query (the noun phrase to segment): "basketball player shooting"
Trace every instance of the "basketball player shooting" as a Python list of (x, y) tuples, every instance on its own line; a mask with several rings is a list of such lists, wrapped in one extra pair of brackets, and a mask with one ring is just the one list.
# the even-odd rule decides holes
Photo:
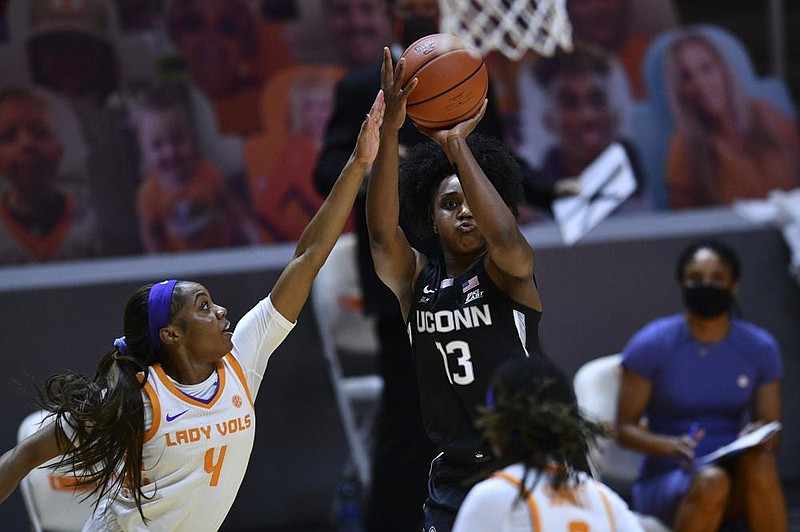
[[(519, 167), (499, 139), (471, 134), (485, 113), (486, 101), (475, 114), (447, 129), (418, 128), (432, 140), (413, 147), (399, 165), (398, 132), (405, 119), (407, 99), (419, 88), (416, 77), (404, 86), (405, 60), (401, 58), (395, 70), (388, 48), (384, 50), (382, 81), (386, 107), (379, 148), (367, 191), (367, 218), (372, 252), (379, 277), (396, 296), (409, 327), (423, 415), (428, 436), (443, 451), (432, 463), (425, 512), (425, 531), (450, 532), (458, 509), (468, 490), (462, 482), (490, 466), (492, 456), (474, 425), (477, 405), (483, 402), (490, 377), (501, 363), (515, 357), (534, 356), (538, 350), (538, 325), (542, 307), (534, 276), (534, 253), (516, 223), (515, 210), (521, 195)], [(437, 235), (441, 253), (431, 258), (411, 247), (399, 224), (401, 207), (421, 236)]]

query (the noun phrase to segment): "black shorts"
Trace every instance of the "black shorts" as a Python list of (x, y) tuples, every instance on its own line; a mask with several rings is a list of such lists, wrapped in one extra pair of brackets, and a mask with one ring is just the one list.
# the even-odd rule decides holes
[(425, 503), (424, 512), (424, 532), (451, 532), (457, 512), (471, 487), (484, 476), (491, 472), (491, 463), (488, 459), (480, 461), (466, 461), (449, 459), (442, 453), (432, 461), (428, 482), (428, 496)]

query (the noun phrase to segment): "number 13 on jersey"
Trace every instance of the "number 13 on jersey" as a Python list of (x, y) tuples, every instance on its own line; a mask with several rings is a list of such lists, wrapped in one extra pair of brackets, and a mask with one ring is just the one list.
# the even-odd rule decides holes
[[(443, 359), (446, 374), (450, 383), (460, 385), (467, 385), (471, 383), (475, 380), (469, 345), (467, 342), (459, 340), (449, 341), (444, 347), (440, 342), (436, 342), (436, 346)], [(453, 360), (454, 364), (452, 368), (449, 360)]]

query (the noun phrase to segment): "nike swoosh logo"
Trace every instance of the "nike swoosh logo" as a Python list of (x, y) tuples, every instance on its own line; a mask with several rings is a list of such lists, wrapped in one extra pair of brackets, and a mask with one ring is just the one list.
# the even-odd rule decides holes
[(423, 289), (423, 293), (426, 294), (431, 294), (435, 293), (435, 290), (431, 290), (429, 287), (429, 285), (426, 285)]
[(169, 414), (166, 415), (166, 421), (169, 422), (173, 421), (187, 412), (188, 412), (188, 409), (173, 416), (172, 416)]

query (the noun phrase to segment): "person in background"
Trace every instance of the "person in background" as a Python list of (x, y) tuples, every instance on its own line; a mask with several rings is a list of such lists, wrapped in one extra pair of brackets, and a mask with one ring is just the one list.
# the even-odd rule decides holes
[[(473, 424), (477, 405), (483, 401), (491, 374), (505, 359), (540, 355), (538, 327), (542, 306), (534, 275), (534, 252), (517, 225), (516, 210), (522, 190), (519, 164), (499, 138), (473, 133), (486, 112), (487, 100), (475, 115), (445, 131), (418, 127), (431, 140), (412, 146), (401, 164), (399, 131), (406, 119), (406, 100), (417, 85), (416, 77), (401, 89), (406, 61), (401, 58), (394, 70), (389, 49), (385, 48), (381, 83), (386, 98), (386, 114), (381, 135), (381, 144), (367, 188), (367, 217), (369, 240), (376, 271), (395, 296), (407, 328), (427, 435), (441, 453), (431, 463), (424, 513), (425, 530), (449, 532), (468, 488), (464, 483), (492, 460), (492, 454)], [(427, 253), (412, 246), (399, 224), (401, 212), (421, 240), (435, 239), (438, 247)]]
[(632, 0), (567, 0), (567, 10), (573, 31), (573, 39), (577, 42), (586, 42), (600, 46), (619, 60), (627, 74), (629, 84), (636, 99), (640, 100), (645, 97), (645, 88), (642, 73), (642, 61), (650, 41), (650, 37), (641, 33), (634, 32), (630, 26)]
[(60, 190), (58, 185), (59, 171), (63, 150), (61, 142), (54, 130), (49, 108), (45, 100), (31, 89), (13, 87), (0, 90), (0, 177), (5, 185), (0, 196), (0, 265), (71, 259), (99, 255), (95, 213), (89, 205), (84, 204), (68, 192)]
[(28, 60), (32, 78), (36, 85), (47, 89), (66, 99), (78, 118), (84, 138), (89, 145), (94, 144), (102, 134), (99, 129), (109, 96), (120, 88), (120, 68), (116, 50), (109, 29), (109, 6), (105, 0), (87, 0), (78, 2), (43, 0), (32, 0), (29, 4), (29, 29), (27, 37)]
[[(535, 54), (529, 54), (522, 58), (517, 68), (516, 98), (518, 99), (516, 120), (518, 141), (512, 146), (516, 154), (534, 168), (538, 168), (544, 165), (548, 150), (559, 141), (557, 132), (552, 130), (545, 122), (545, 116), (552, 105), (552, 100), (548, 97), (547, 89), (540, 84), (536, 72), (540, 62), (547, 61), (548, 57)], [(625, 67), (620, 59), (601, 44), (593, 40), (578, 38), (577, 30), (573, 29), (574, 44), (578, 46), (592, 46), (602, 48), (607, 57), (608, 67), (604, 76), (610, 108), (614, 110), (617, 131), (624, 135), (634, 135), (632, 124), (631, 109), (635, 101), (634, 92)], [(627, 0), (575, 0), (575, 4), (598, 6), (616, 5)], [(594, 20), (593, 25), (605, 26), (605, 21), (601, 18)], [(604, 11), (592, 12), (596, 16)]]
[[(262, 109), (264, 122), (274, 124), (268, 132), (248, 138), (244, 145), (245, 165), (249, 188), (249, 197), (261, 242), (295, 241), (323, 201), (314, 185), (313, 173), (324, 138), (325, 127), (333, 109), (334, 87), (345, 71), (338, 65), (313, 64), (295, 66), (276, 74), (265, 87)], [(349, 224), (345, 231), (353, 230)]]
[(731, 204), (734, 200), (765, 198), (771, 190), (786, 190), (800, 186), (800, 136), (796, 125), (787, 117), (765, 102), (749, 97), (737, 75), (714, 42), (701, 32), (690, 29), (676, 37), (669, 47), (665, 60), (665, 69), (668, 97), (676, 128), (669, 145), (666, 178), (670, 208), (681, 208)]
[(201, 158), (196, 146), (196, 134), (184, 86), (173, 84), (163, 84), (148, 88), (132, 107), (132, 111), (144, 173), (144, 178), (137, 193), (137, 209), (141, 239), (145, 250), (150, 253), (194, 250), (258, 242), (257, 233), (242, 202), (228, 189), (224, 178), (210, 162)]
[(633, 211), (647, 208), (649, 204), (644, 180), (635, 148), (619, 131), (619, 110), (615, 108), (611, 92), (610, 79), (611, 65), (609, 56), (603, 49), (594, 45), (577, 43), (572, 51), (557, 50), (552, 56), (540, 58), (535, 65), (533, 74), (545, 91), (546, 105), (543, 118), (545, 125), (557, 138), (557, 143), (547, 151), (542, 165), (524, 182), (526, 199), (532, 204), (549, 212), (555, 199), (580, 193), (580, 185), (576, 178), (614, 142), (619, 142), (626, 151), (638, 184), (637, 191), (621, 205), (618, 211)]
[(185, 62), (189, 77), (212, 103), (220, 132), (224, 134), (248, 135), (259, 132), (262, 126), (258, 109), (262, 87), (273, 73), (293, 63), (290, 43), (285, 34), (285, 23), (281, 21), (264, 21), (258, 10), (245, 0), (172, 0), (164, 17), (169, 37)]
[(391, 42), (391, 30), (387, 11), (388, 7), (386, 0), (322, 0), (326, 25), (330, 38), (330, 43), (338, 49), (341, 62), (344, 67), (350, 70), (356, 69), (375, 64), (380, 62), (380, 54), (383, 47)]
[(604, 433), (604, 427), (581, 417), (570, 381), (556, 366), (545, 357), (510, 359), (496, 370), (488, 389), (485, 403), (476, 422), (486, 436), (498, 460), (495, 470), (470, 490), (456, 518), (453, 532), (536, 532), (542, 530), (575, 530), (644, 532), (638, 520), (619, 495), (581, 470), (593, 439)]
[(70, 372), (50, 377), (39, 395), (43, 407), (51, 413), (37, 431), (0, 456), (0, 503), (6, 499), (30, 470), (58, 456), (59, 470), (73, 472), (72, 478), (98, 505), (83, 531), (214, 531), (220, 529), (236, 496), (247, 469), (254, 442), (256, 426), (255, 401), (272, 355), (294, 327), (318, 274), (341, 233), (368, 168), (376, 155), (384, 106), (380, 92), (361, 127), (358, 144), (335, 187), (298, 241), (294, 254), (269, 293), (241, 318), (234, 329), (225, 308), (215, 303), (207, 289), (195, 282), (172, 279), (142, 286), (129, 298), (124, 315), (124, 336), (119, 337), (101, 359), (93, 378)]
[[(723, 523), (744, 519), (752, 532), (786, 532), (787, 513), (775, 456), (777, 441), (775, 436), (741, 454), (708, 464), (696, 462), (696, 458), (711, 452), (759, 426), (781, 418), (780, 384), (783, 372), (780, 350), (773, 336), (764, 329), (734, 316), (734, 297), (739, 289), (740, 263), (735, 251), (722, 241), (706, 240), (689, 244), (678, 256), (676, 273), (686, 312), (654, 320), (634, 335), (622, 352), (623, 373), (618, 402), (617, 436), (620, 443), (646, 455), (640, 475), (633, 487), (633, 510), (654, 516), (678, 532), (718, 530)], [(647, 426), (640, 422), (646, 416)]]

